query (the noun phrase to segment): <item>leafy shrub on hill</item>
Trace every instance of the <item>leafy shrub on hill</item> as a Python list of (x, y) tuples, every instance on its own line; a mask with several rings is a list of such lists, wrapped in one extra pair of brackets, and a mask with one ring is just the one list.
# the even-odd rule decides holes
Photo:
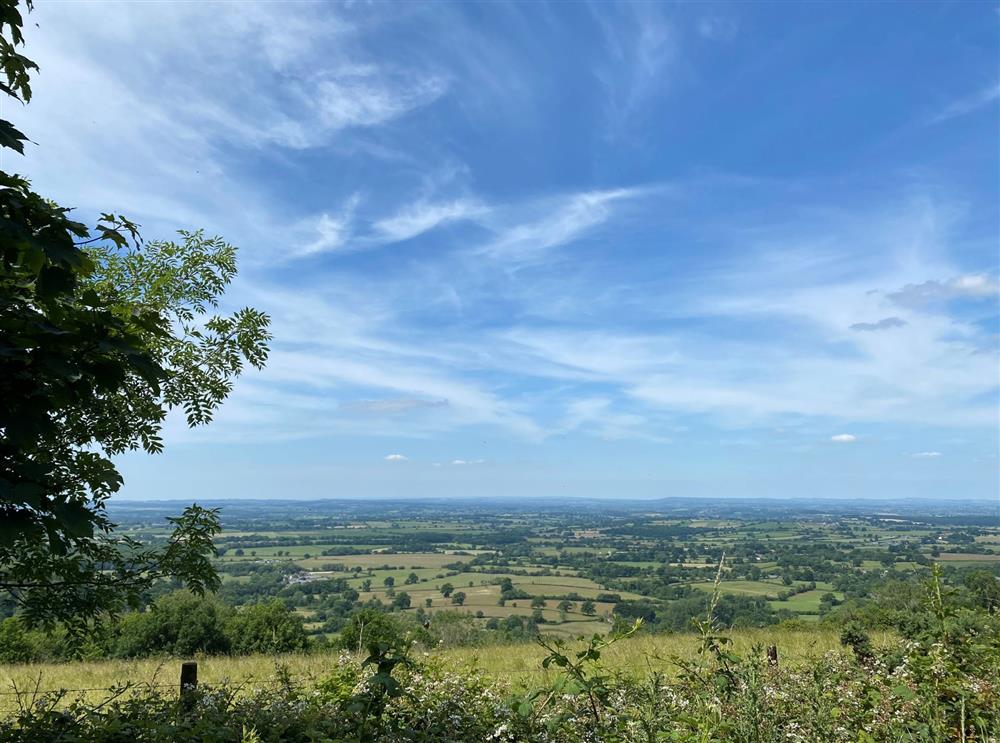
[(227, 653), (231, 645), (224, 627), (231, 609), (211, 598), (204, 598), (183, 592), (177, 592), (161, 598), (149, 611), (129, 614), (123, 617), (118, 626), (111, 654), (120, 657), (137, 657), (160, 654), (188, 656), (198, 653)]
[(394, 616), (375, 609), (364, 609), (352, 615), (340, 633), (339, 642), (341, 648), (348, 651), (358, 652), (370, 647), (381, 645), (394, 645), (401, 641), (406, 632), (403, 621)]
[(0, 663), (8, 664), (32, 662), (41, 659), (57, 657), (62, 654), (63, 648), (58, 635), (54, 633), (47, 633), (26, 627), (23, 621), (17, 617), (10, 617), (0, 622)]
[(289, 610), (279, 601), (275, 600), (269, 603), (245, 607), (236, 612), (226, 626), (231, 651), (238, 654), (265, 653), (285, 653), (305, 650), (308, 646), (308, 640), (301, 616)]
[(197, 653), (214, 654), (284, 653), (304, 650), (308, 643), (301, 617), (288, 609), (280, 601), (248, 606), (235, 610), (211, 598), (204, 598), (182, 591), (162, 597), (149, 611), (126, 615), (118, 624), (111, 653), (119, 657), (138, 657), (156, 655), (190, 656)]

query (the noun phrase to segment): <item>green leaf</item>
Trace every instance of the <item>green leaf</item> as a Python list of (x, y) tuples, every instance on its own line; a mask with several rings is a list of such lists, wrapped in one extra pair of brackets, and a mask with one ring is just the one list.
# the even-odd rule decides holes
[(69, 501), (55, 504), (54, 513), (59, 520), (62, 528), (70, 537), (81, 538), (92, 537), (94, 533), (93, 513), (84, 504), (77, 501)]
[(17, 129), (8, 121), (0, 119), (0, 147), (12, 149), (21, 154), (24, 153), (23, 142), (30, 141), (24, 134)]

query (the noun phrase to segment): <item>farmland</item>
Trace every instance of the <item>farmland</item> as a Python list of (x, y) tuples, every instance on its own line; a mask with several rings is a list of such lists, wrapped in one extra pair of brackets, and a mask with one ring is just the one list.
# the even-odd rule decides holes
[[(871, 506), (757, 501), (669, 501), (618, 504), (591, 502), (541, 507), (530, 501), (385, 502), (319, 501), (282, 504), (234, 501), (219, 504), (225, 529), (217, 541), (222, 600), (235, 606), (277, 598), (296, 611), (314, 637), (334, 640), (352, 612), (363, 606), (428, 623), (439, 612), (462, 614), (484, 629), (497, 630), (515, 616), (549, 634), (577, 637), (605, 629), (617, 620), (642, 617), (652, 626), (674, 631), (690, 629), (691, 614), (714, 592), (732, 600), (730, 625), (750, 627), (835, 620), (844, 607), (862, 605), (880, 584), (919, 582), (935, 561), (957, 575), (974, 570), (995, 571), (1000, 563), (1000, 530), (987, 504), (970, 504), (965, 517), (937, 512), (933, 507), (887, 504), (877, 512)], [(165, 534), (160, 517), (170, 505), (116, 504), (114, 514), (135, 537), (156, 540)]]
[[(562, 694), (570, 677), (553, 659), (601, 648), (588, 670), (631, 706), (630, 719), (666, 714), (656, 725), (667, 728), (711, 718), (721, 704), (731, 710), (759, 704), (759, 697), (712, 696), (726, 673), (767, 685), (774, 700), (797, 698), (776, 715), (811, 740), (827, 739), (823, 719), (843, 721), (842, 699), (880, 699), (876, 708), (854, 705), (851, 726), (894, 725), (900, 704), (930, 703), (929, 711), (912, 709), (899, 725), (935, 713), (937, 675), (920, 676), (928, 649), (948, 642), (957, 684), (968, 684), (970, 670), (991, 679), (994, 641), (993, 623), (1000, 604), (1000, 529), (991, 504), (951, 505), (947, 514), (931, 505), (669, 500), (653, 502), (419, 501), (223, 502), (216, 504), (222, 524), (212, 565), (222, 581), (217, 591), (199, 597), (166, 580), (152, 584), (141, 607), (103, 622), (81, 644), (70, 643), (66, 632), (31, 629), (17, 616), (0, 621), (0, 714), (23, 728), (43, 726), (71, 709), (84, 711), (72, 724), (104, 730), (106, 712), (148, 725), (175, 714), (179, 664), (193, 657), (198, 662), (203, 714), (232, 728), (225, 740), (240, 740), (248, 729), (270, 730), (262, 740), (285, 740), (286, 712), (311, 699), (317, 725), (351, 724), (351, 708), (375, 687), (372, 664), (402, 663), (396, 676), (410, 698), (440, 700), (442, 725), (450, 731), (460, 717), (479, 740), (488, 734), (475, 726), (500, 711), (492, 731), (514, 724), (529, 726), (514, 739), (536, 740), (550, 713), (567, 725), (618, 724), (594, 706), (569, 711), (583, 696)], [(114, 504), (112, 514), (124, 532), (149, 544), (164, 542), (175, 503)], [(401, 717), (409, 707), (402, 697), (364, 724), (394, 726), (425, 724)], [(973, 701), (986, 726), (996, 717), (993, 698), (986, 691)], [(938, 624), (932, 596), (946, 596), (956, 620)], [(810, 699), (826, 699), (820, 718), (809, 712)], [(632, 740), (607, 728), (597, 740)], [(968, 689), (992, 689), (992, 681), (976, 681)], [(961, 661), (973, 645), (979, 656)], [(208, 712), (215, 699), (226, 709)], [(671, 698), (679, 707), (664, 713)]]

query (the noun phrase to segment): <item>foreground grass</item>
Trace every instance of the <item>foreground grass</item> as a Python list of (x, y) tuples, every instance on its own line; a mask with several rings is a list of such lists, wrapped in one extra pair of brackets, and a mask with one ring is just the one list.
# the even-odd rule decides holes
[[(16, 691), (71, 689), (95, 689), (84, 696), (94, 700), (106, 697), (106, 689), (125, 684), (177, 686), (181, 659), (144, 659), (140, 660), (109, 660), (0, 666), (0, 712), (13, 710), (17, 705)], [(337, 662), (337, 654), (331, 653), (285, 655), (221, 656), (198, 658), (200, 683), (212, 685), (225, 682), (249, 687), (273, 681), (279, 670), (298, 682), (313, 682), (328, 677)], [(475, 669), (491, 677), (506, 679), (517, 685), (534, 685), (552, 678), (555, 672), (542, 670), (540, 662), (546, 653), (534, 643), (415, 651), (418, 658), (438, 664), (446, 670), (459, 672)], [(692, 659), (696, 654), (697, 639), (691, 634), (648, 634), (641, 634), (608, 649), (603, 658), (605, 666), (637, 677), (656, 669), (671, 675), (676, 669), (674, 658)], [(793, 631), (783, 629), (740, 630), (732, 633), (734, 648), (741, 653), (756, 645), (774, 644), (778, 647), (781, 664), (796, 667), (809, 665), (826, 652), (844, 653), (837, 633), (825, 630)], [(889, 637), (875, 637), (876, 644), (888, 643)]]

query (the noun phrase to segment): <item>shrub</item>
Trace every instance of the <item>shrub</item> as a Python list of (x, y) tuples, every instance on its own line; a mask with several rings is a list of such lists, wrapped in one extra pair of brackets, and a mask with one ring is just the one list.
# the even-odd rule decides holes
[(226, 628), (232, 652), (243, 654), (256, 653), (283, 653), (305, 650), (309, 644), (301, 616), (274, 599), (271, 603), (248, 606), (237, 611)]
[(147, 612), (129, 614), (122, 618), (117, 628), (113, 654), (119, 657), (137, 657), (158, 654), (188, 656), (198, 653), (224, 653), (230, 650), (229, 638), (224, 628), (231, 610), (213, 598), (197, 596), (187, 591), (179, 591), (160, 598)]
[(380, 644), (391, 645), (401, 643), (404, 631), (400, 623), (395, 617), (375, 609), (364, 609), (351, 616), (349, 620), (341, 632), (339, 639), (340, 648), (351, 651), (357, 651), (374, 647)]

